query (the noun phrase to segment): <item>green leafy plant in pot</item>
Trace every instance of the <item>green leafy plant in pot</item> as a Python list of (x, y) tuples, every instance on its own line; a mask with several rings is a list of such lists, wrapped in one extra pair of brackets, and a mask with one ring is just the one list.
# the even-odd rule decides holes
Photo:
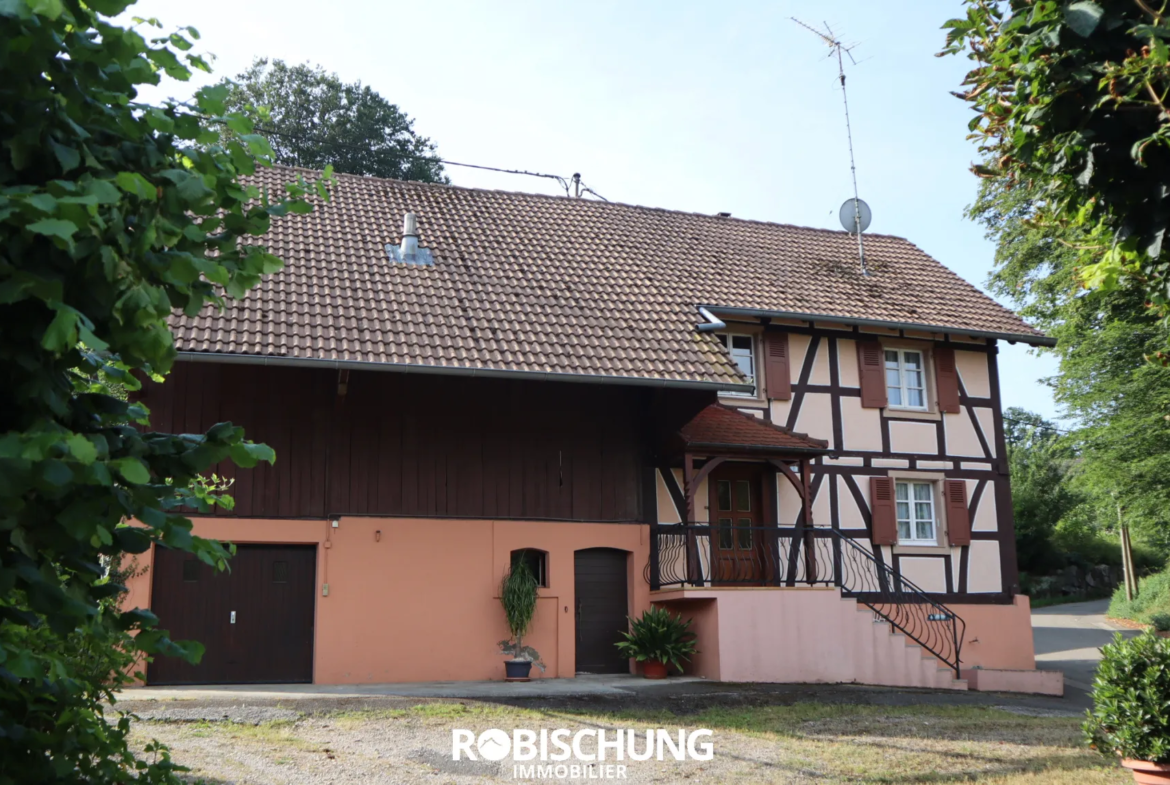
[(681, 616), (659, 607), (651, 607), (638, 619), (631, 619), (631, 631), (622, 633), (625, 639), (615, 644), (621, 653), (630, 657), (643, 664), (644, 678), (655, 679), (666, 678), (668, 664), (681, 671), (683, 661), (689, 661), (697, 651), (694, 634), (689, 630), (692, 620), (683, 621)]
[(1101, 648), (1103, 655), (1093, 686), (1093, 706), (1083, 727), (1090, 745), (1104, 755), (1121, 757), (1121, 764), (1132, 771), (1135, 781), (1144, 785), (1170, 784), (1170, 649), (1170, 641), (1149, 632), (1128, 640), (1117, 634), (1113, 642)]
[(512, 658), (505, 662), (506, 679), (512, 681), (527, 681), (533, 663), (543, 672), (545, 668), (538, 651), (523, 644), (523, 637), (530, 628), (536, 611), (537, 601), (537, 581), (529, 566), (522, 560), (518, 560), (501, 580), (500, 597), (512, 638), (499, 642), (500, 651)]

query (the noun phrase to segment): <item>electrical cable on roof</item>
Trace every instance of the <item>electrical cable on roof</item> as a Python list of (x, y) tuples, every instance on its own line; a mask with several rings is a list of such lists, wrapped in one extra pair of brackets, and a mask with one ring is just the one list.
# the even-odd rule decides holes
[[(494, 172), (537, 177), (556, 180), (565, 191), (566, 197), (570, 195), (569, 179), (554, 174), (542, 173), (523, 170), (502, 168), (476, 164), (457, 162), (433, 156), (426, 156), (400, 152), (399, 157), (407, 159)], [(322, 139), (302, 134), (294, 134), (264, 126), (256, 125), (255, 130), (286, 138), (295, 139), (355, 150), (360, 149), (355, 145), (350, 145), (330, 140)], [(603, 201), (610, 201), (580, 183), (580, 190), (590, 194)], [(579, 184), (579, 174), (577, 178)]]

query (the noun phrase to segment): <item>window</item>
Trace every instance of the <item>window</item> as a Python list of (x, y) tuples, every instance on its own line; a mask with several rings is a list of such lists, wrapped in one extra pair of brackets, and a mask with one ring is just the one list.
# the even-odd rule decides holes
[[(732, 513), (751, 512), (751, 486), (749, 480), (717, 480), (717, 493), (718, 515), (717, 519), (718, 547), (725, 550), (736, 548), (743, 549), (751, 549), (753, 534), (753, 519), (749, 517), (732, 518)], [(734, 485), (734, 511), (732, 503)]]
[(896, 482), (895, 488), (896, 514), (899, 544), (937, 545), (934, 493), (934, 484), (929, 482)]
[[(716, 337), (725, 348), (727, 348), (738, 368), (754, 386), (756, 381), (755, 362), (755, 344), (753, 336), (740, 334), (717, 334)], [(756, 397), (758, 391), (754, 389), (749, 393), (722, 393), (726, 395), (744, 397)]]
[(886, 349), (884, 353), (888, 403), (889, 407), (926, 410), (926, 400), (924, 358), (921, 351)]
[(547, 552), (536, 549), (519, 549), (511, 552), (511, 565), (513, 569), (520, 561), (524, 561), (535, 578), (539, 587), (548, 588)]

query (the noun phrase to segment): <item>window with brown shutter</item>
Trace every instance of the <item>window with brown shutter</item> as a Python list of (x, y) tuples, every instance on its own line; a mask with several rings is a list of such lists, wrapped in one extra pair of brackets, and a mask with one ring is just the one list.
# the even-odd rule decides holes
[(960, 413), (959, 388), (954, 349), (946, 346), (939, 346), (934, 350), (933, 355), (936, 373), (936, 386), (940, 411), (948, 413)]
[(870, 477), (870, 504), (872, 520), (872, 541), (874, 545), (894, 545), (897, 541), (897, 522), (894, 495), (894, 481), (888, 477)]
[(947, 513), (947, 525), (949, 544), (955, 546), (962, 546), (971, 544), (971, 527), (968, 509), (967, 490), (966, 482), (962, 480), (945, 480), (943, 488), (945, 505)]
[(767, 398), (779, 400), (789, 400), (791, 396), (791, 380), (789, 360), (789, 348), (788, 333), (776, 331), (767, 331), (764, 336), (765, 381)]
[(887, 395), (882, 346), (879, 341), (858, 341), (857, 350), (861, 396), (861, 406), (865, 408), (883, 408), (887, 406)]

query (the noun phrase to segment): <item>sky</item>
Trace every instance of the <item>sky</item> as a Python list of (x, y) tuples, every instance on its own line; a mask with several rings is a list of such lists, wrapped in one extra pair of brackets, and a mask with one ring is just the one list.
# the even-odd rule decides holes
[[(833, 229), (838, 229), (838, 207), (852, 195), (847, 137), (836, 61), (820, 38), (792, 21), (792, 16), (819, 28), (826, 24), (853, 49), (858, 65), (845, 64), (860, 196), (873, 208), (872, 232), (903, 236), (984, 291), (995, 248), (962, 212), (974, 199), (978, 183), (968, 167), (978, 154), (966, 137), (970, 110), (950, 92), (958, 89), (970, 63), (959, 57), (935, 57), (944, 40), (941, 24), (962, 12), (958, 0), (726, 0), (721, 4), (691, 0), (567, 3), (542, 0), (349, 0), (327, 4), (290, 0), (140, 0), (128, 14), (161, 19), (165, 29), (193, 24), (201, 34), (198, 52), (215, 55), (214, 78), (239, 74), (256, 56), (318, 64), (345, 80), (368, 84), (415, 119), (415, 131), (434, 140), (443, 159), (562, 175), (580, 173), (584, 184), (611, 201)], [(1043, 378), (1056, 374), (1056, 361), (1021, 346), (1000, 345), (1003, 406), (1020, 406), (1051, 418), (1059, 414)], [(564, 193), (553, 180), (485, 172), (451, 166), (447, 172), (456, 185), (544, 193)], [(161, 94), (183, 98), (211, 77), (167, 85)]]

